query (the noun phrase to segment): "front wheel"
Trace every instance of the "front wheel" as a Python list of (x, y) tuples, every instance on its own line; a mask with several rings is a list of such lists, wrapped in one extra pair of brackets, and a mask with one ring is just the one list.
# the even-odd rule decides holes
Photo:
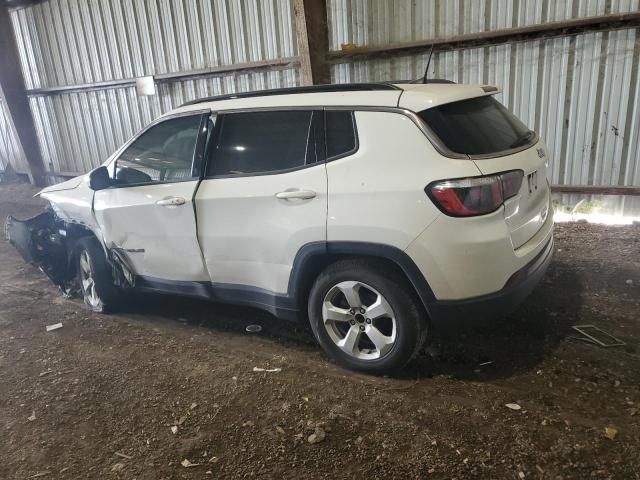
[(308, 310), (312, 329), (317, 340), (326, 353), (340, 364), (349, 368), (375, 374), (384, 374), (401, 368), (414, 357), (424, 342), (427, 331), (427, 321), (423, 307), (406, 279), (395, 271), (384, 272), (386, 265), (372, 260), (353, 259), (340, 261), (330, 266), (318, 277), (310, 293)]
[(112, 312), (117, 301), (117, 289), (113, 284), (113, 280), (111, 270), (106, 260), (105, 255), (101, 247), (95, 239), (89, 238), (84, 238), (79, 241), (78, 248), (78, 273), (84, 301), (88, 308), (97, 313), (107, 313)]

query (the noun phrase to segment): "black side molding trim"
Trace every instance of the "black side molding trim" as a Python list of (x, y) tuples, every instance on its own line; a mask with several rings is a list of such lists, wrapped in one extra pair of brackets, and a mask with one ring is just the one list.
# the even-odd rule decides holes
[(142, 276), (137, 276), (135, 280), (135, 288), (140, 290), (199, 298), (226, 303), (249, 306), (265, 310), (280, 318), (291, 320), (298, 319), (300, 311), (307, 308), (303, 296), (305, 292), (304, 286), (315, 280), (308, 275), (317, 273), (317, 261), (324, 262), (332, 255), (342, 255), (365, 256), (384, 258), (394, 262), (406, 275), (428, 312), (435, 299), (432, 291), (423, 275), (408, 255), (400, 249), (387, 245), (365, 242), (349, 242), (345, 241), (327, 242), (320, 241), (306, 244), (298, 252), (293, 263), (286, 294), (277, 293), (252, 286), (201, 281), (196, 282), (186, 281), (174, 281)]
[(255, 287), (243, 285), (216, 283), (204, 281), (182, 281), (168, 280), (145, 276), (135, 276), (135, 289), (144, 292), (162, 293), (208, 300), (216, 302), (255, 307), (266, 311), (280, 318), (291, 320), (297, 320), (297, 311), (293, 299), (286, 295), (279, 294)]
[(370, 242), (334, 241), (314, 242), (307, 244), (301, 248), (295, 258), (288, 286), (289, 295), (297, 300), (299, 293), (299, 288), (311, 262), (319, 256), (328, 255), (346, 255), (378, 257), (387, 259), (395, 263), (408, 278), (428, 312), (431, 304), (435, 301), (435, 297), (428, 283), (421, 272), (410, 257), (404, 251), (392, 246)]

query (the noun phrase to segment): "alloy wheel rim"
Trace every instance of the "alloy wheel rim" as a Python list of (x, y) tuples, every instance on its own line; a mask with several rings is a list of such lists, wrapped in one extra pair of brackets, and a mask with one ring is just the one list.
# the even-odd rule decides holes
[(99, 306), (100, 300), (96, 289), (95, 282), (91, 262), (87, 251), (82, 251), (80, 258), (80, 276), (85, 299), (90, 306), (95, 307)]
[(343, 281), (330, 288), (323, 301), (322, 312), (323, 325), (334, 344), (345, 353), (359, 360), (375, 360), (384, 357), (393, 349), (397, 336), (397, 324), (394, 312), (389, 303), (379, 292), (372, 287), (362, 282), (356, 281)]

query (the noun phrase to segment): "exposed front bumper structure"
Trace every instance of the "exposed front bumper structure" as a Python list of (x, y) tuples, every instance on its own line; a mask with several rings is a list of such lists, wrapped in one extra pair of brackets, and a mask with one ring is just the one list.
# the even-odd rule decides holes
[(53, 283), (64, 289), (69, 275), (67, 250), (65, 242), (66, 231), (59, 229), (57, 220), (53, 212), (48, 210), (28, 220), (19, 220), (9, 216), (5, 222), (5, 237), (18, 251), (25, 261), (37, 267), (47, 275)]

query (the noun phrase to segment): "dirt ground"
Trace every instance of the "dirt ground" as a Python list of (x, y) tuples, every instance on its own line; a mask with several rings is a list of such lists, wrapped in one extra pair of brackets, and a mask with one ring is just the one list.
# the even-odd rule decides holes
[[(303, 478), (514, 479), (640, 478), (640, 226), (610, 227), (582, 224), (557, 225), (555, 258), (544, 282), (513, 316), (493, 327), (460, 327), (438, 335), (431, 346), (397, 378), (370, 377), (346, 371), (328, 361), (304, 327), (278, 320), (256, 310), (167, 297), (143, 296), (133, 298), (122, 313), (103, 317), (87, 312), (79, 299), (65, 300), (40, 272), (25, 264), (8, 243), (0, 241), (0, 479), (54, 478), (59, 479)], [(38, 212), (43, 205), (28, 186), (0, 185), (0, 218), (10, 213), (25, 217)], [(575, 340), (571, 325), (592, 323), (627, 341), (627, 346), (607, 349)], [(326, 434), (323, 442), (309, 443), (308, 438), (319, 427)], [(244, 329), (255, 322), (265, 327), (261, 334), (247, 334)], [(63, 322), (60, 330), (45, 332), (45, 325)], [(254, 367), (283, 369), (272, 373), (253, 372)], [(516, 402), (520, 411), (504, 406)], [(184, 459), (197, 466), (183, 467)]]

